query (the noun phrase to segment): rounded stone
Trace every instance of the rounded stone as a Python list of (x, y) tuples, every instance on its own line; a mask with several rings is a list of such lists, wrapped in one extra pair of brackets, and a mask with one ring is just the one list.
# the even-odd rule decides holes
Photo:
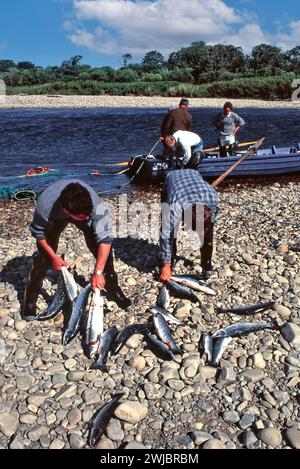
[(145, 368), (146, 364), (146, 362), (145, 358), (140, 355), (133, 357), (129, 362), (131, 366), (137, 370), (141, 370)]
[(259, 431), (258, 434), (258, 438), (265, 444), (274, 448), (276, 448), (280, 446), (282, 442), (282, 436), (280, 431), (275, 428), (266, 428), (264, 429)]
[(148, 408), (144, 405), (139, 402), (133, 401), (125, 401), (119, 405), (115, 411), (115, 416), (121, 420), (132, 424), (136, 424), (145, 418), (148, 413)]
[(215, 439), (211, 439), (211, 440), (206, 441), (202, 447), (202, 449), (207, 450), (222, 450), (226, 449), (225, 445), (219, 440)]
[(292, 448), (295, 449), (300, 449), (300, 430), (297, 426), (293, 426), (286, 431), (286, 436), (287, 440)]

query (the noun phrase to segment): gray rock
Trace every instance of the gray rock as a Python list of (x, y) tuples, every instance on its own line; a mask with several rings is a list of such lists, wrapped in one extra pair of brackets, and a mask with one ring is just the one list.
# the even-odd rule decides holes
[(211, 404), (203, 400), (199, 400), (201, 401), (198, 401), (197, 406), (201, 411), (207, 414), (213, 412), (214, 408)]
[(254, 421), (254, 416), (250, 414), (244, 414), (240, 420), (239, 423), (240, 428), (244, 430), (245, 429), (246, 429), (252, 425)]
[(145, 446), (144, 447), (141, 443), (135, 442), (129, 442), (125, 447), (125, 449), (132, 450), (141, 450), (146, 449)]
[(0, 416), (0, 429), (3, 434), (7, 437), (10, 438), (16, 433), (18, 426), (19, 420), (17, 415), (16, 414), (8, 413), (1, 413)]
[(68, 412), (67, 417), (70, 427), (76, 427), (76, 425), (80, 422), (82, 418), (82, 414), (80, 410), (76, 408), (73, 408)]
[(262, 372), (258, 370), (246, 370), (242, 372), (241, 375), (245, 380), (252, 383), (256, 383), (264, 379), (265, 378), (265, 374)]
[(109, 423), (106, 429), (106, 434), (107, 436), (110, 440), (118, 442), (123, 440), (124, 438), (124, 433), (122, 429), (120, 421), (115, 419), (112, 419)]
[(83, 393), (82, 397), (83, 397), (84, 402), (88, 405), (95, 404), (99, 404), (100, 400), (100, 396), (99, 392), (91, 389), (86, 389)]
[(16, 379), (16, 384), (17, 388), (23, 391), (27, 391), (32, 385), (34, 381), (34, 380), (33, 376), (29, 375), (18, 375)]
[(256, 435), (251, 431), (246, 431), (243, 435), (243, 442), (247, 449), (253, 449), (255, 442), (256, 444), (257, 439)]
[(40, 439), (42, 435), (47, 435), (49, 431), (47, 427), (43, 426), (37, 427), (39, 426), (32, 428), (27, 434), (28, 439), (32, 441), (32, 442), (36, 442)]
[(21, 435), (23, 434), (18, 433), (14, 438), (9, 445), (9, 449), (16, 449), (16, 450), (20, 449), (24, 449), (25, 448), (24, 441), (24, 437)]
[(281, 327), (281, 333), (286, 340), (296, 349), (300, 348), (300, 328), (299, 326), (295, 324), (290, 322)]
[(239, 414), (237, 412), (233, 411), (225, 411), (223, 415), (223, 419), (226, 423), (230, 423), (234, 424), (238, 422), (240, 419)]
[(265, 444), (274, 448), (276, 448), (280, 446), (282, 442), (282, 436), (280, 431), (275, 428), (267, 428), (260, 430), (258, 433), (258, 438)]
[(222, 450), (226, 449), (224, 443), (223, 444), (220, 440), (214, 439), (206, 441), (202, 447), (202, 449), (207, 450)]
[(167, 383), (170, 388), (176, 391), (182, 391), (185, 386), (185, 385), (181, 380), (175, 379), (171, 379), (167, 381), (169, 382)]
[(286, 430), (286, 438), (290, 445), (293, 449), (300, 449), (300, 430), (296, 425), (292, 427)]
[(139, 402), (135, 401), (125, 401), (120, 404), (115, 411), (116, 417), (131, 424), (135, 424), (139, 422), (145, 418), (148, 412), (148, 408), (144, 405)]
[(190, 434), (191, 439), (193, 440), (196, 446), (199, 446), (206, 442), (206, 441), (211, 440), (213, 439), (212, 435), (208, 433), (200, 431), (195, 431)]
[(69, 441), (71, 449), (79, 449), (83, 448), (86, 444), (86, 440), (85, 440), (80, 436), (76, 434), (73, 433), (69, 435)]

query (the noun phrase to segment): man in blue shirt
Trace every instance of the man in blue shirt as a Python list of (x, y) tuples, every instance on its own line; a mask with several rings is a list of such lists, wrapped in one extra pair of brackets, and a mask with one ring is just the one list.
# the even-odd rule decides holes
[(233, 106), (231, 102), (227, 102), (224, 106), (223, 112), (219, 113), (215, 117), (213, 122), (216, 129), (218, 133), (218, 144), (220, 148), (220, 157), (227, 157), (227, 146), (229, 146), (229, 155), (233, 155), (235, 147), (236, 141), (236, 135), (240, 128), (240, 127), (245, 125), (245, 121), (237, 114), (233, 112)]

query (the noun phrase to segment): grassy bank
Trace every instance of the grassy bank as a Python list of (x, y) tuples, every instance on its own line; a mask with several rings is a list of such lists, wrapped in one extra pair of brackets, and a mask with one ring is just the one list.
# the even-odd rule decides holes
[(168, 97), (185, 96), (193, 98), (216, 98), (225, 96), (232, 99), (244, 98), (272, 100), (283, 100), (290, 99), (293, 91), (292, 84), (294, 80), (300, 77), (293, 73), (286, 74), (274, 77), (264, 77), (242, 78), (234, 79), (230, 81), (220, 81), (207, 84), (198, 85), (181, 83), (176, 81), (154, 82), (113, 83), (101, 82), (94, 80), (81, 80), (61, 81), (40, 85), (31, 86), (11, 87), (8, 88), (8, 94), (20, 94), (38, 95), (49, 94), (72, 95), (105, 95), (126, 96), (130, 95), (143, 96), (161, 96)]

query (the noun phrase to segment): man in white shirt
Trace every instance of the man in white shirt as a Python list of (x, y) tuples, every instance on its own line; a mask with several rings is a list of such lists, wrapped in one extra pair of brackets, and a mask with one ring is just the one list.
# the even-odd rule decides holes
[(167, 135), (165, 138), (165, 142), (166, 146), (173, 150), (173, 163), (172, 167), (183, 168), (188, 168), (197, 169), (200, 163), (203, 156), (203, 142), (202, 138), (198, 135), (192, 132), (179, 130), (172, 135)]

